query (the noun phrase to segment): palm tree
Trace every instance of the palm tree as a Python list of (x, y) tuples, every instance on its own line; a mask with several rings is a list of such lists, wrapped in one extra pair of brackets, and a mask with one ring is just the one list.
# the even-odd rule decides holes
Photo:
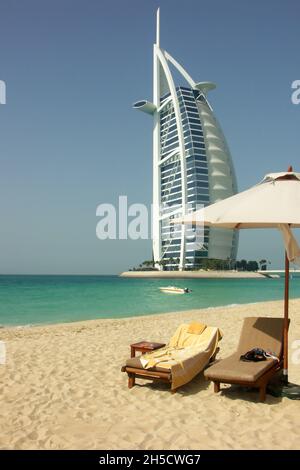
[(247, 269), (247, 261), (244, 259), (243, 258), (240, 262), (240, 266), (242, 270), (242, 271), (246, 271)]
[(266, 270), (268, 261), (265, 259), (261, 259), (259, 262), (260, 269), (264, 271)]
[(153, 260), (148, 260), (143, 263), (148, 267), (153, 267)]
[(163, 258), (155, 262), (157, 264), (162, 267), (163, 271), (164, 269), (164, 267), (167, 261), (167, 260)]

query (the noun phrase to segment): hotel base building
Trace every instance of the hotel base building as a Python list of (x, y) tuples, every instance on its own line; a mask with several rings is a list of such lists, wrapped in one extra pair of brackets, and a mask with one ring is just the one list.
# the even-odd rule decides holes
[[(171, 219), (231, 196), (237, 192), (237, 185), (231, 155), (225, 138), (206, 95), (216, 87), (212, 82), (195, 82), (182, 66), (160, 46), (159, 10), (158, 9), (156, 41), (154, 45), (154, 54), (153, 101), (139, 101), (134, 104), (134, 108), (152, 115), (154, 124), (153, 131), (153, 257), (157, 267), (167, 269), (198, 269), (203, 259), (210, 258), (235, 260), (237, 251), (238, 237), (235, 231), (210, 228), (202, 230), (202, 243), (195, 242), (199, 237), (196, 233), (196, 227), (175, 226), (170, 223)], [(172, 70), (179, 72), (183, 83), (177, 85), (174, 80)]]

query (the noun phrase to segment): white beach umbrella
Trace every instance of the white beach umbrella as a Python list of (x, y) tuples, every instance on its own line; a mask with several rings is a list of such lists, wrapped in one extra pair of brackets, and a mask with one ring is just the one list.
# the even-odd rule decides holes
[(300, 257), (300, 249), (290, 229), (292, 227), (300, 227), (300, 173), (294, 173), (291, 166), (287, 172), (267, 174), (260, 183), (247, 190), (199, 210), (191, 213), (182, 218), (174, 219), (172, 223), (195, 224), (231, 229), (262, 228), (276, 228), (282, 231), (286, 251), (285, 260), (285, 290), (284, 313), (284, 341), (283, 346), (284, 368), (283, 372), (286, 383), (288, 380), (288, 330), (289, 322), (288, 311), (289, 289), (289, 261), (298, 261)]
[(199, 210), (186, 215), (183, 219), (175, 219), (173, 223), (204, 223), (205, 225), (231, 229), (252, 228), (278, 228), (280, 224), (287, 224), (291, 227), (300, 227), (300, 173), (290, 172), (283, 173), (274, 173), (266, 175), (262, 181), (249, 189)]

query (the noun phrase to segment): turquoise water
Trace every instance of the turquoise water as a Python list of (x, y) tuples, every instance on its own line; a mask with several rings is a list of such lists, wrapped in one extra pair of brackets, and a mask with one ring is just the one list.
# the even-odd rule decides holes
[[(0, 325), (20, 325), (67, 322), (89, 319), (106, 318), (116, 318), (199, 308), (283, 299), (284, 279), (203, 279), (168, 280), (154, 279), (128, 279), (115, 276), (2, 276), (0, 278)], [(192, 289), (192, 293), (187, 295), (170, 295), (159, 292), (159, 286), (175, 285)], [(295, 277), (291, 282), (291, 297), (300, 297), (300, 278)]]

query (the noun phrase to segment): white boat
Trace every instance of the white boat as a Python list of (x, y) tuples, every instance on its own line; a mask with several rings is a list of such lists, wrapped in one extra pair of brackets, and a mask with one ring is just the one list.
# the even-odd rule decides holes
[(161, 292), (167, 293), (178, 294), (184, 294), (189, 293), (192, 291), (187, 288), (180, 288), (173, 286), (169, 286), (165, 287), (161, 287), (159, 288)]

